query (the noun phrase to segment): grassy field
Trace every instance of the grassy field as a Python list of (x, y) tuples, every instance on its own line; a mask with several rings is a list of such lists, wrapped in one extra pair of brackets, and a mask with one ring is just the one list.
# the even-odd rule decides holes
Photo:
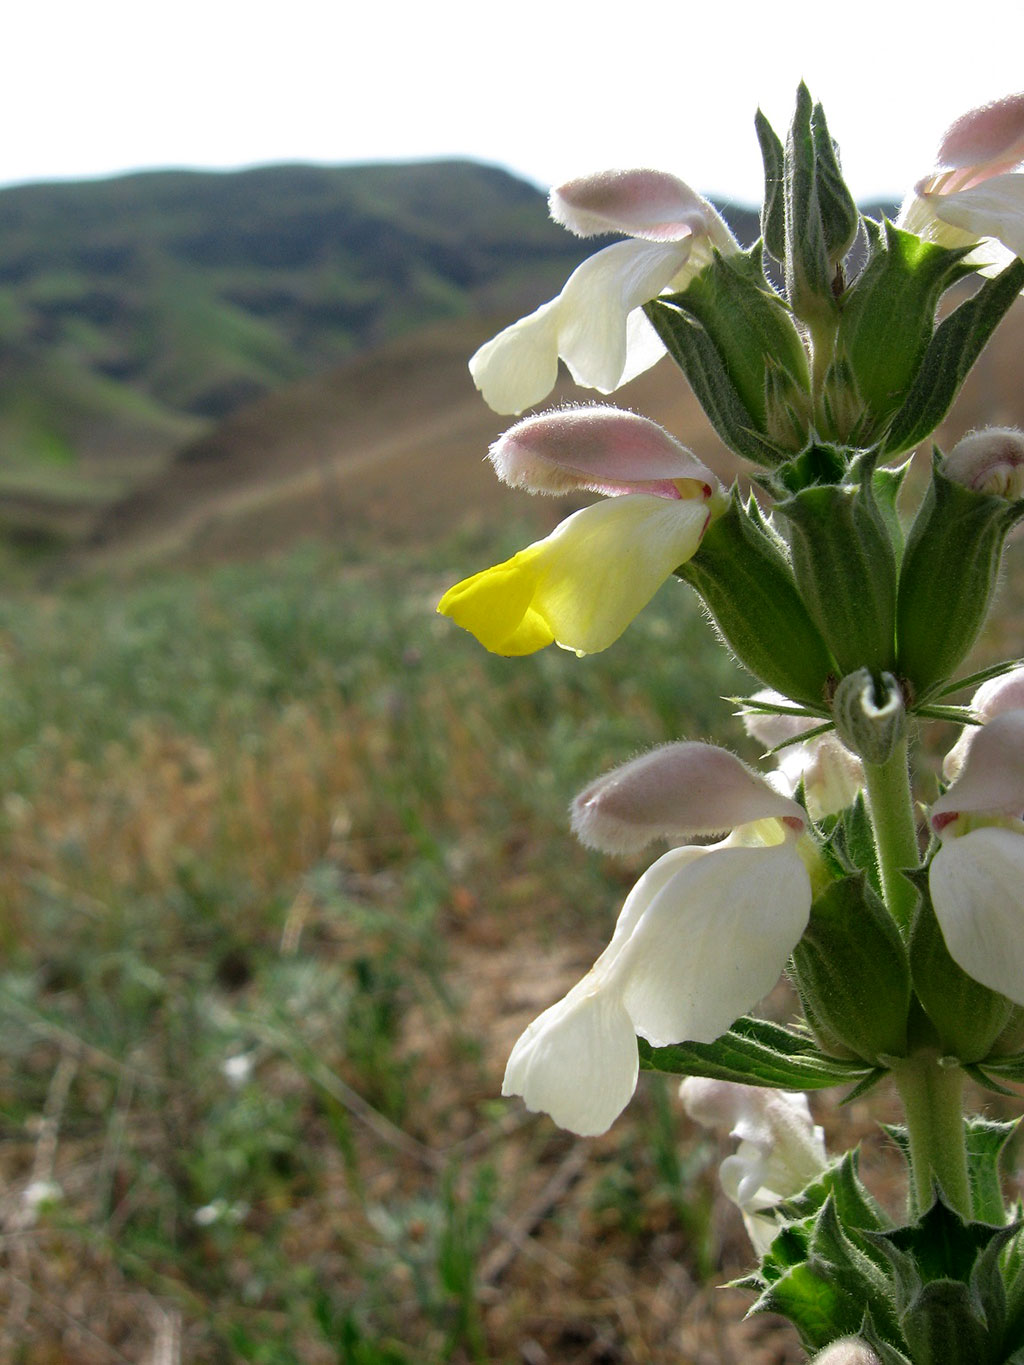
[(568, 837), (564, 807), (584, 781), (653, 741), (731, 734), (726, 695), (741, 685), (682, 585), (669, 585), (616, 650), (583, 661), (554, 649), (520, 662), (492, 658), (432, 609), (451, 580), (521, 540), (511, 533), (505, 547), (468, 536), (428, 555), (392, 553), (386, 565), (309, 547), (266, 563), (11, 591), (0, 611), (0, 876), (4, 967), (0, 982), (0, 1156), (5, 1184), (0, 1359), (24, 1362), (344, 1362), (348, 1364), (748, 1361), (767, 1330), (774, 1362), (798, 1358), (764, 1321), (734, 1330), (745, 1299), (709, 1287), (746, 1262), (736, 1222), (712, 1206), (717, 1150), (683, 1122), (669, 1087), (647, 1082), (628, 1116), (604, 1139), (583, 1143), (498, 1097), (506, 1052), (523, 1025), (589, 966), (643, 860), (619, 863), (585, 852)]
[[(649, 744), (680, 736), (723, 739), (751, 758), (722, 698), (744, 688), (683, 585), (668, 584), (616, 648), (584, 660), (554, 649), (525, 660), (494, 659), (432, 609), (444, 587), (528, 538), (507, 527), (503, 544), (474, 531), (431, 551), (368, 556), (309, 546), (257, 563), (76, 578), (49, 589), (19, 583), (13, 564), (0, 614), (0, 817), (3, 968), (0, 978), (1, 1359), (27, 1364), (257, 1365), (791, 1365), (801, 1358), (789, 1329), (767, 1318), (741, 1323), (747, 1297), (715, 1286), (746, 1269), (749, 1254), (737, 1216), (716, 1195), (721, 1148), (684, 1121), (670, 1085), (646, 1075), (636, 1101), (606, 1137), (583, 1142), (498, 1096), (505, 1056), (522, 1027), (577, 979), (604, 945), (623, 896), (648, 858), (612, 860), (585, 851), (568, 836), (565, 805), (585, 781)], [(883, 1198), (892, 1163), (874, 1120), (893, 1117), (883, 1093), (839, 1111), (834, 1091), (814, 1102), (830, 1137), (866, 1136), (865, 1172)], [(987, 649), (1020, 652), (1013, 593)]]

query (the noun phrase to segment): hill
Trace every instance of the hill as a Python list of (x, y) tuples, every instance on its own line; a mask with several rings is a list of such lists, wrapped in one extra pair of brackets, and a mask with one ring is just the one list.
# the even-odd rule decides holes
[[(12, 534), (79, 540), (108, 506), (157, 474), (172, 457), (251, 404), (439, 320), (520, 315), (557, 291), (577, 262), (595, 249), (549, 222), (542, 192), (496, 167), (460, 161), (338, 167), (285, 165), (228, 173), (161, 171), (90, 182), (22, 186), (0, 191), (0, 526)], [(742, 209), (729, 212), (738, 233), (747, 240), (756, 233), (756, 216)]]
[(13, 187), (0, 192), (0, 493), (12, 498), (105, 502), (176, 449), (250, 401), (435, 319), (536, 306), (590, 249), (548, 221), (541, 191), (494, 167), (456, 161), (372, 166), (276, 166), (231, 173), (151, 172), (102, 181)]
[[(116, 506), (98, 523), (94, 546), (104, 557), (205, 559), (284, 547), (311, 534), (354, 541), (371, 537), (380, 544), (426, 541), (503, 516), (531, 519), (542, 534), (565, 514), (570, 504), (561, 499), (531, 499), (500, 486), (483, 457), (489, 445), (512, 421), (491, 413), (475, 390), (466, 367), (467, 356), (494, 330), (484, 320), (441, 324), (387, 345), (319, 377), (291, 387), (248, 408), (182, 451), (161, 475)], [(1016, 359), (1024, 346), (1024, 300), (1017, 302), (974, 371), (936, 439), (947, 448), (967, 429), (980, 425), (1024, 425), (1024, 401), (1018, 384)], [(666, 359), (612, 397), (619, 406), (630, 407), (662, 423), (728, 481), (738, 470), (737, 462), (718, 441), (680, 372)], [(550, 401), (592, 401), (597, 396), (563, 379)]]

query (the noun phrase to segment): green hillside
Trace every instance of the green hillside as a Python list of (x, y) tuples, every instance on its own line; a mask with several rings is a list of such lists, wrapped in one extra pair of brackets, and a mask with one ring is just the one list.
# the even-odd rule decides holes
[(265, 394), (432, 320), (536, 305), (588, 249), (547, 220), (542, 193), (497, 168), (461, 162), (346, 167), (280, 166), (231, 173), (149, 172), (104, 181), (22, 186), (0, 191), (0, 493), (13, 497), (89, 494), (102, 501), (212, 424)]

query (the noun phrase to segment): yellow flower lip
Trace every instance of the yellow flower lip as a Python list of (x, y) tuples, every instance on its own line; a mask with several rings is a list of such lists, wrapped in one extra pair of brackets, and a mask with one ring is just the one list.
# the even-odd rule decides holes
[(504, 655), (526, 655), (553, 643), (581, 654), (597, 653), (615, 642), (673, 571), (695, 553), (710, 519), (705, 483), (691, 480), (700, 496), (669, 499), (646, 493), (624, 494), (587, 507), (564, 520), (550, 536), (523, 549), (512, 558), (461, 581), (444, 594), (437, 609), (474, 635), (489, 651)]

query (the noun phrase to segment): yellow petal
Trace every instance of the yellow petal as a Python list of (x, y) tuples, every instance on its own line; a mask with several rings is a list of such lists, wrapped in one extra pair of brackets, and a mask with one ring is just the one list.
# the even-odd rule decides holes
[(508, 655), (528, 654), (553, 642), (581, 654), (599, 652), (615, 641), (677, 566), (690, 558), (698, 547), (708, 516), (704, 496), (674, 500), (643, 494), (628, 494), (595, 504), (567, 518), (547, 539), (534, 543), (511, 558), (456, 585), (441, 600), (437, 609), (468, 630), (491, 652)]

